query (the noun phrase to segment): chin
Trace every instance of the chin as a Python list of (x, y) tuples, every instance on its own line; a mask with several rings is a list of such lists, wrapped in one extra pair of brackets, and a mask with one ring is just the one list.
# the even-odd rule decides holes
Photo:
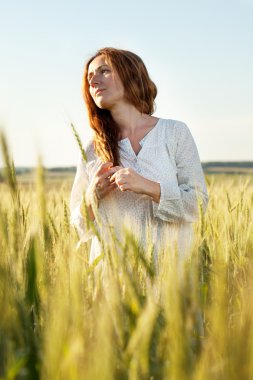
[(102, 101), (96, 102), (97, 107), (101, 109), (105, 109), (109, 110), (111, 107), (111, 106), (108, 102), (104, 102), (101, 100)]

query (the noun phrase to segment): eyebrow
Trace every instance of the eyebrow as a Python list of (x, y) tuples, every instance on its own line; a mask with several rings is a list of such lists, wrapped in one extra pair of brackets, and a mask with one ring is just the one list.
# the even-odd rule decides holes
[[(110, 67), (108, 65), (104, 64), (100, 66), (95, 70), (98, 71), (103, 67), (105, 67), (103, 66)], [(87, 76), (89, 78), (91, 73), (93, 73), (93, 71), (90, 71)]]

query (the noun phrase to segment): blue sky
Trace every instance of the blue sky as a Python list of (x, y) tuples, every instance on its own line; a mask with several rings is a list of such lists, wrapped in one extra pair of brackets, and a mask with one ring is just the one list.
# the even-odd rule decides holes
[(231, 160), (253, 160), (252, 142), (253, 138), (253, 0), (229, 1), (180, 0), (176, 1), (104, 1), (26, 1), (0, 0), (0, 126), (6, 133), (16, 166), (36, 166), (39, 153), (46, 166), (58, 166), (75, 165), (78, 157), (78, 150), (69, 126), (70, 120), (74, 123), (83, 141), (91, 136), (81, 92), (82, 75), (85, 61), (101, 47), (110, 46), (131, 50), (142, 57), (153, 80), (158, 88), (156, 116), (184, 121), (190, 129), (198, 147), (201, 161)]

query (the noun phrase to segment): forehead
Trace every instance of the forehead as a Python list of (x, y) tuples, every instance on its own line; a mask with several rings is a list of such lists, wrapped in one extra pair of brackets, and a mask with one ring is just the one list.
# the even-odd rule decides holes
[(109, 64), (106, 59), (103, 55), (101, 55), (97, 57), (92, 60), (89, 65), (88, 69), (88, 73), (95, 71), (97, 68), (103, 65), (109, 65)]

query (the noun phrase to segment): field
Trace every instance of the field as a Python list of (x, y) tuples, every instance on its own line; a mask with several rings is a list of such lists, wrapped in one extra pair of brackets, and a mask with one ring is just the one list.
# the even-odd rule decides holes
[(75, 229), (69, 225), (69, 195), (73, 176), (56, 178), (45, 178), (42, 167), (38, 166), (35, 182), (17, 178), (6, 154), (7, 168), (4, 183), (0, 184), (1, 193), (0, 204), (0, 379), (89, 380), (125, 379), (224, 380), (253, 379), (253, 227), (252, 219), (253, 197), (253, 175), (205, 175), (210, 199), (207, 212), (195, 225), (195, 242), (191, 253), (179, 271), (177, 256), (166, 252), (161, 257), (163, 270), (157, 275), (153, 271), (152, 254), (139, 251), (133, 236), (129, 235), (123, 258), (116, 255), (115, 244), (104, 242), (104, 271), (102, 276), (95, 266), (88, 265), (89, 243), (76, 248), (78, 239)]

